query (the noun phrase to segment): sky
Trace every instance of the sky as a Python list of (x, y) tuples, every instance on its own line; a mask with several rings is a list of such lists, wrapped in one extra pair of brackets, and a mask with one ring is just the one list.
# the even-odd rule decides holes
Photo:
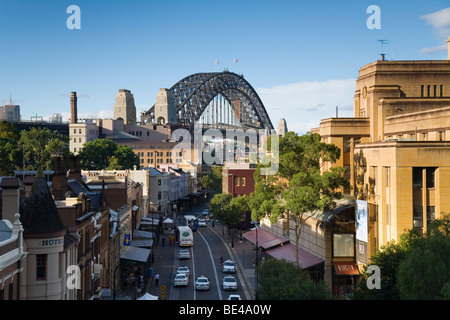
[[(450, 3), (446, 0), (412, 1), (402, 0), (305, 1), (301, 0), (166, 0), (162, 1), (146, 0), (83, 0), (0, 0), (0, 105), (12, 103), (20, 105), (22, 119), (29, 120), (37, 115), (46, 119), (54, 113), (61, 113), (66, 121), (70, 114), (70, 91), (77, 91), (79, 118), (89, 117), (112, 118), (115, 96), (119, 89), (128, 89), (133, 93), (138, 114), (149, 109), (155, 102), (159, 88), (168, 88), (188, 75), (201, 72), (218, 72), (226, 69), (243, 75), (258, 93), (275, 127), (280, 118), (285, 118), (289, 130), (302, 134), (318, 126), (322, 119), (336, 116), (336, 106), (341, 117), (353, 116), (353, 99), (358, 71), (362, 66), (380, 59), (380, 53), (385, 53), (388, 60), (447, 60), (447, 39), (450, 35)], [(70, 29), (66, 24), (74, 22), (74, 12), (66, 9), (74, 4), (80, 8), (79, 29)], [(367, 8), (373, 5), (379, 7), (379, 15)]]

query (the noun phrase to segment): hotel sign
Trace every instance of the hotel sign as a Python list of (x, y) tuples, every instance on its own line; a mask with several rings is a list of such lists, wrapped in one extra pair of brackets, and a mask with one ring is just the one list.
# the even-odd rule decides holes
[(55, 246), (63, 244), (63, 239), (61, 238), (57, 239), (46, 239), (39, 242), (39, 245), (45, 247), (51, 246)]

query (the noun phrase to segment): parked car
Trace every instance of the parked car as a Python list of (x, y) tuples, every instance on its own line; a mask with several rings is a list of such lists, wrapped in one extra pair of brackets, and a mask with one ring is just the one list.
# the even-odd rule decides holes
[(228, 275), (230, 276), (225, 276), (222, 281), (223, 289), (224, 290), (237, 290), (238, 284), (237, 286), (237, 282), (234, 276)]
[(179, 266), (177, 269), (177, 274), (185, 274), (188, 278), (190, 275), (190, 271), (188, 267), (186, 266)]
[(185, 274), (177, 274), (174, 279), (174, 286), (188, 286), (189, 279), (187, 275)]
[(230, 258), (223, 263), (222, 269), (224, 273), (235, 273), (235, 265), (234, 263)]
[(206, 276), (202, 275), (198, 277), (195, 283), (195, 289), (198, 290), (209, 290), (210, 288), (210, 284), (209, 280)]
[(190, 257), (190, 253), (188, 249), (180, 249), (178, 255), (178, 259), (189, 259)]

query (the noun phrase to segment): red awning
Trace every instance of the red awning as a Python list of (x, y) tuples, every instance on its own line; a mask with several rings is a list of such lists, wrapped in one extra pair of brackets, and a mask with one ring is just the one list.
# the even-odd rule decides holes
[(243, 234), (243, 237), (254, 244), (258, 243), (258, 246), (266, 250), (277, 246), (282, 244), (289, 243), (289, 239), (284, 237), (273, 234), (272, 233), (261, 228), (260, 228), (249, 231)]
[(359, 275), (359, 271), (355, 263), (353, 262), (334, 262), (334, 265), (336, 273), (340, 275)]
[[(296, 246), (290, 243), (267, 251), (268, 254), (277, 259), (284, 259), (296, 263)], [(312, 254), (300, 248), (299, 247), (298, 253), (299, 251), (299, 260), (300, 266), (304, 269), (311, 267), (324, 262), (324, 260), (315, 256)]]

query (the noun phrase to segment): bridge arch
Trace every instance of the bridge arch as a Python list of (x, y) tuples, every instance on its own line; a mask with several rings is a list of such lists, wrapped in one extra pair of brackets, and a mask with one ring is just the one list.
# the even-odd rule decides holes
[[(203, 73), (198, 73), (190, 75), (182, 79), (173, 85), (170, 89), (174, 94), (178, 124), (185, 126), (193, 127), (195, 122), (201, 120), (199, 119), (214, 99), (221, 96), (233, 110), (233, 115), (237, 121), (230, 123), (220, 122), (217, 116), (214, 123), (209, 124), (212, 126), (219, 127), (228, 125), (241, 127), (245, 129), (249, 128), (262, 129), (274, 129), (269, 116), (259, 96), (249, 82), (245, 80), (243, 76), (232, 72), (224, 71), (225, 72)], [(147, 111), (142, 113), (141, 118), (143, 123), (150, 123), (155, 122), (154, 115), (154, 105)], [(215, 109), (216, 114), (219, 109)]]

